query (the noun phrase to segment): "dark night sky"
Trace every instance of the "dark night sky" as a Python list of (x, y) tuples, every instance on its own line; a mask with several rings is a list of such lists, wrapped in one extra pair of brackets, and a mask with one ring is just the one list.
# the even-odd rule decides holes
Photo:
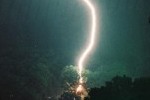
[[(65, 66), (71, 65), (75, 65), (78, 57), (87, 41), (88, 33), (88, 15), (86, 10), (82, 4), (77, 0), (14, 0), (0, 0), (0, 51), (1, 67), (7, 64), (10, 65), (15, 66), (15, 64), (19, 65), (26, 59), (32, 59), (31, 62), (33, 63), (37, 62), (41, 62), (50, 67), (50, 72), (59, 74)], [(92, 84), (96, 85), (101, 85), (105, 81), (116, 75), (121, 75), (125, 74), (132, 77), (150, 76), (150, 24), (148, 20), (150, 13), (150, 0), (94, 0), (96, 3), (99, 16), (99, 23), (100, 23), (98, 35), (96, 48), (90, 57), (86, 65), (92, 75), (90, 80), (99, 81)], [(15, 57), (15, 62), (18, 62), (13, 65), (9, 59), (14, 59)], [(46, 59), (45, 63), (43, 59)]]

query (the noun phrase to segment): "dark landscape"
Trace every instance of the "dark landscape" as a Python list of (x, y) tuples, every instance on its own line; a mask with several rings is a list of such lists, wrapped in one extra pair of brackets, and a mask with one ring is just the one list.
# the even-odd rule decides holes
[[(81, 97), (69, 90), (72, 85), (76, 84), (78, 77), (76, 70), (79, 57), (88, 40), (89, 22), (89, 15), (85, 8), (82, 4), (80, 0), (0, 0), (0, 100), (81, 100)], [(85, 64), (85, 70), (86, 88), (89, 95), (84, 100), (150, 100), (150, 0), (92, 0), (96, 6), (98, 18), (98, 27), (95, 47), (89, 56)]]

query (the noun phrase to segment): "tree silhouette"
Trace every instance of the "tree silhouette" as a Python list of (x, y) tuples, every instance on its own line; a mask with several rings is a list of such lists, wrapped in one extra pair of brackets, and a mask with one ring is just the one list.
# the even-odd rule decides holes
[(91, 100), (150, 100), (150, 78), (138, 78), (133, 81), (132, 80), (130, 77), (126, 77), (125, 74), (123, 77), (119, 76), (114, 77), (111, 81), (106, 82), (106, 85), (101, 87), (102, 88), (91, 88), (89, 93), (90, 99)]

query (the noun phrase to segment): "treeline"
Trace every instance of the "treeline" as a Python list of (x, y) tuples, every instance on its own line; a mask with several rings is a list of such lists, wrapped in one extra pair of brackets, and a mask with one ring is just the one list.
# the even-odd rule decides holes
[(150, 78), (139, 78), (132, 80), (132, 78), (124, 76), (123, 77), (119, 76), (114, 77), (111, 81), (106, 82), (106, 86), (102, 86), (101, 88), (92, 88), (89, 93), (90, 100), (150, 100)]
[[(107, 81), (105, 85), (106, 86), (103, 86), (99, 88), (95, 87), (96, 88), (91, 88), (89, 91), (89, 96), (84, 99), (87, 100), (150, 100), (150, 77), (141, 78), (137, 78), (133, 80), (133, 79), (124, 75), (125, 76), (118, 76), (114, 77), (111, 81)], [(75, 96), (67, 93), (64, 93), (61, 97), (61, 99), (59, 100), (73, 100), (73, 98), (77, 98)], [(79, 100), (81, 99), (76, 99)]]
[[(53, 52), (51, 53), (44, 53), (40, 51), (35, 52), (30, 52), (26, 50), (28, 52), (23, 52), (22, 48), (21, 51), (17, 50), (15, 50), (12, 52), (8, 52), (8, 50), (5, 50), (4, 54), (0, 49), (0, 100), (44, 100), (48, 97), (57, 93), (58, 92), (60, 87), (61, 81), (60, 77), (55, 78), (55, 76), (59, 76), (61, 70), (58, 70), (58, 68), (60, 69), (64, 65), (60, 63), (58, 64), (54, 63), (57, 61), (53, 60), (54, 56), (56, 55), (52, 56)], [(55, 93), (52, 91), (55, 90)]]

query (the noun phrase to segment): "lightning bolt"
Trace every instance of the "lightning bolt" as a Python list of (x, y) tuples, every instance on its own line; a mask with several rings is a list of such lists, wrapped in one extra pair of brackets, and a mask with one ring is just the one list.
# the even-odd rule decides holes
[(96, 24), (97, 20), (96, 9), (95, 8), (91, 1), (92, 0), (83, 0), (83, 1), (88, 8), (89, 11), (91, 16), (91, 24), (90, 35), (90, 39), (88, 40), (90, 40), (88, 45), (85, 50), (82, 54), (80, 58), (79, 57), (78, 65), (78, 69), (79, 79), (79, 83), (83, 83), (83, 79), (82, 75), (83, 71), (84, 63), (87, 57), (92, 50), (95, 42), (96, 32), (97, 22)]

